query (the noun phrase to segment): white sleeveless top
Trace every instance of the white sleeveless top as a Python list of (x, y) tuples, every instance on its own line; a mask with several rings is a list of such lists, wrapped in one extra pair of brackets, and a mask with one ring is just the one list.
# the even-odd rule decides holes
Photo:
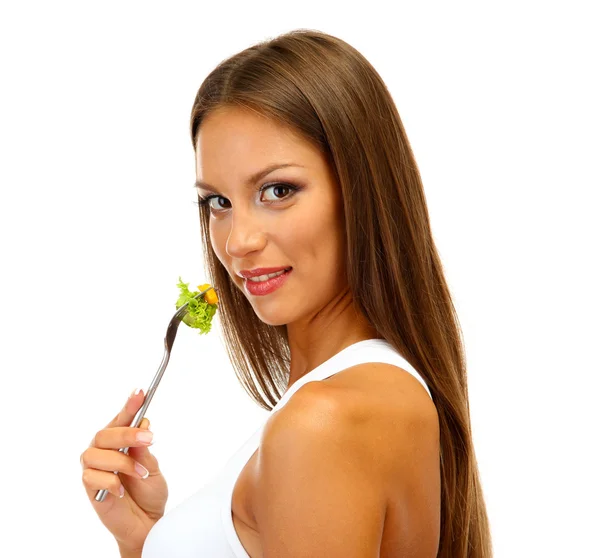
[(231, 504), (234, 486), (241, 471), (258, 447), (263, 427), (271, 414), (279, 410), (300, 387), (308, 382), (322, 380), (355, 365), (372, 362), (386, 363), (401, 367), (415, 377), (423, 386), (431, 397), (431, 393), (420, 374), (385, 340), (371, 339), (358, 342), (345, 348), (294, 382), (269, 413), (259, 428), (233, 455), (222, 470), (211, 482), (163, 516), (153, 527), (147, 536), (141, 558), (196, 558), (200, 557), (221, 558), (249, 558), (237, 535), (232, 519)]

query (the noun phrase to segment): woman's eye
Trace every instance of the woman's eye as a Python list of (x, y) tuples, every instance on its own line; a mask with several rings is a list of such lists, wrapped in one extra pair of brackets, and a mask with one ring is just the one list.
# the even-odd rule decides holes
[[(224, 207), (219, 207), (219, 200), (227, 200), (228, 203), (228, 199), (221, 196), (213, 195), (207, 198), (206, 201), (211, 209), (217, 210), (228, 209), (227, 207), (223, 208)], [(217, 208), (209, 203), (213, 200), (217, 200), (216, 201)]]
[(228, 199), (221, 196), (216, 195), (212, 194), (214, 195), (210, 195), (203, 197), (198, 195), (198, 202), (194, 202), (201, 207), (208, 206), (212, 210), (218, 211), (223, 208), (214, 207), (211, 203), (213, 200)]
[[(268, 204), (275, 203), (279, 201), (284, 201), (290, 198), (300, 188), (291, 184), (283, 183), (275, 183), (260, 188), (260, 194), (269, 190), (272, 190), (274, 197), (270, 199), (260, 199)], [(203, 206), (207, 205), (213, 211), (217, 213), (230, 209), (230, 207), (223, 207), (220, 202), (220, 200), (226, 200), (226, 204), (230, 203), (228, 199), (222, 196), (214, 194), (199, 199), (199, 205)], [(215, 200), (215, 204), (212, 204), (213, 200)]]
[(296, 189), (290, 185), (281, 183), (270, 185), (262, 189), (261, 192), (264, 192), (272, 188), (275, 195), (275, 199), (271, 201), (277, 201), (286, 198), (289, 191)]

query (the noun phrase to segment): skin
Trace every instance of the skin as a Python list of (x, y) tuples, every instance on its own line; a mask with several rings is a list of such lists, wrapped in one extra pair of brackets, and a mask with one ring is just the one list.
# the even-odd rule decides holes
[[(437, 411), (426, 391), (413, 376), (397, 367), (379, 362), (355, 366), (324, 380), (305, 383), (265, 425), (260, 446), (243, 471), (233, 494), (250, 503), (234, 517), (234, 527), (251, 558), (322, 556), (346, 558), (435, 556), (439, 529), (439, 436)], [(291, 355), (289, 387), (299, 378), (347, 346), (361, 340), (381, 337), (354, 306), (346, 279), (344, 221), (341, 192), (322, 153), (287, 127), (251, 111), (227, 107), (211, 113), (201, 126), (196, 147), (196, 174), (200, 196), (218, 195), (211, 200), (210, 237), (216, 255), (264, 323), (287, 326)], [(244, 279), (236, 274), (245, 268), (294, 267), (283, 286), (267, 296), (254, 296), (244, 289)], [(248, 183), (248, 177), (274, 163), (293, 163), (297, 165), (272, 171), (256, 182)], [(296, 193), (277, 183), (290, 183), (300, 188)]]
[[(366, 319), (355, 310), (345, 276), (344, 262), (345, 246), (344, 230), (345, 224), (340, 190), (323, 155), (313, 146), (288, 129), (253, 112), (237, 109), (223, 108), (207, 116), (201, 127), (196, 148), (196, 174), (198, 180), (210, 184), (213, 188), (197, 188), (202, 196), (218, 193), (222, 197), (211, 200), (210, 232), (212, 247), (234, 282), (245, 294), (261, 320), (271, 325), (287, 324), (291, 356), (290, 385), (307, 372), (352, 343), (378, 336)], [(285, 284), (274, 293), (264, 296), (253, 296), (244, 289), (244, 280), (235, 273), (245, 268), (280, 267), (294, 267)], [(247, 177), (271, 164), (280, 162), (303, 165), (276, 170), (248, 189), (245, 185)], [(297, 192), (273, 187), (259, 194), (256, 187), (277, 182), (290, 182), (303, 188)]]

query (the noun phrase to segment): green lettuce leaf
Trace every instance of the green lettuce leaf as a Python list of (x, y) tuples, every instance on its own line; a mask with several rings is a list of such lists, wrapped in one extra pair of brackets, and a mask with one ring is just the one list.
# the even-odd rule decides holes
[(211, 329), (211, 322), (213, 317), (217, 310), (217, 304), (209, 304), (201, 297), (195, 300), (194, 296), (198, 295), (200, 291), (190, 291), (188, 287), (190, 283), (184, 283), (179, 275), (179, 282), (177, 286), (180, 290), (180, 294), (175, 307), (179, 308), (186, 303), (188, 303), (187, 311), (182, 320), (188, 326), (199, 329), (199, 334), (207, 334)]

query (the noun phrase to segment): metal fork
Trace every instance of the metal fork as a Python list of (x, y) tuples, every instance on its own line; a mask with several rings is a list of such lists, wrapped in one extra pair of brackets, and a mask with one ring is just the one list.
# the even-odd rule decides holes
[[(137, 428), (141, 422), (158, 386), (169, 361), (171, 351), (176, 335), (178, 327), (187, 311), (189, 302), (182, 305), (176, 312), (169, 323), (164, 341), (165, 350), (162, 361), (157, 372), (154, 377), (142, 404), (129, 426)], [(103, 488), (96, 493), (95, 501), (103, 502), (109, 490)], [(202, 296), (207, 292), (212, 289), (216, 291), (215, 287), (210, 287), (193, 297), (196, 299)], [(118, 451), (128, 454), (129, 447), (121, 448)], [(114, 471), (115, 475), (119, 472)]]

